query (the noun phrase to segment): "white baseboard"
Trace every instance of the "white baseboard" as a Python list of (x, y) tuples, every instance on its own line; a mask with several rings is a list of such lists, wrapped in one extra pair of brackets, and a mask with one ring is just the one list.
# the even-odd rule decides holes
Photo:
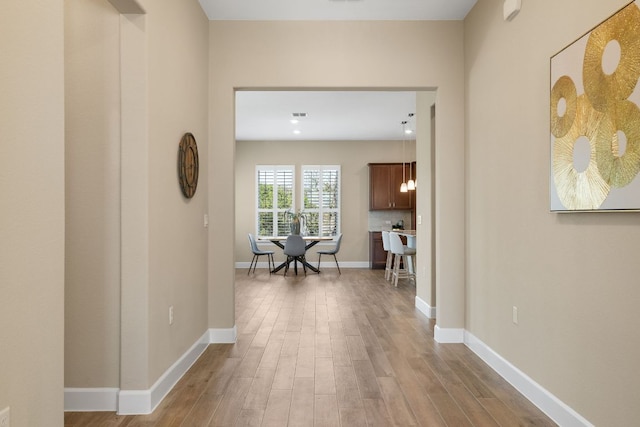
[(530, 401), (560, 426), (567, 427), (593, 427), (593, 425), (579, 414), (516, 367), (509, 362), (468, 331), (464, 332), (464, 343), (469, 348), (494, 370), (512, 385)]
[(439, 343), (464, 343), (464, 328), (440, 328), (437, 324), (434, 329), (434, 339)]
[(209, 344), (222, 343), (235, 343), (237, 336), (237, 328), (234, 324), (234, 328), (219, 329), (211, 328), (170, 368), (156, 382), (149, 390), (121, 390), (119, 394), (118, 415), (126, 415), (149, 414), (155, 409), (171, 390), (180, 379), (200, 356)]
[(417, 295), (415, 298), (415, 307), (422, 313), (427, 317), (431, 319), (435, 319), (436, 317), (436, 307), (432, 307), (419, 297)]
[(117, 411), (119, 388), (64, 388), (64, 411), (74, 412), (75, 411), (89, 412), (100, 411)]
[[(368, 261), (355, 261), (345, 262), (338, 260), (341, 269), (344, 268), (365, 268), (369, 269), (370, 265)], [(320, 266), (321, 269), (330, 269), (332, 268), (337, 270), (335, 262), (332, 258), (324, 262), (324, 256)], [(248, 269), (251, 262), (235, 262), (235, 269)], [(258, 270), (263, 269), (267, 269), (268, 267), (267, 261), (259, 261), (256, 268)], [(317, 259), (315, 263), (314, 261), (308, 260), (312, 265), (317, 266)], [(276, 261), (277, 266), (280, 262)]]
[(180, 379), (200, 356), (209, 344), (209, 330), (204, 335), (171, 366), (155, 383), (149, 390), (120, 390), (119, 394), (118, 411), (118, 415), (126, 415), (149, 414), (154, 410)]
[(221, 329), (213, 328), (209, 329), (208, 334), (208, 342), (212, 344), (235, 343), (237, 339), (237, 326), (234, 325), (232, 328)]
[(120, 390), (119, 395), (118, 409), (117, 410), (118, 415), (137, 415), (150, 414), (153, 410), (154, 406), (151, 401), (151, 389), (146, 390)]
[(149, 390), (121, 390), (117, 388), (64, 388), (64, 410), (69, 412), (78, 411), (86, 412), (101, 411), (116, 411), (122, 415), (128, 415), (147, 414), (151, 413), (184, 374), (199, 357), (208, 345), (209, 332), (208, 331), (162, 375)]

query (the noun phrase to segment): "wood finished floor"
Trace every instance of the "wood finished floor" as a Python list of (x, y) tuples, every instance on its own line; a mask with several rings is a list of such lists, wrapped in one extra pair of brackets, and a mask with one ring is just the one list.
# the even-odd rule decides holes
[(236, 270), (236, 316), (238, 335), (237, 344), (211, 344), (151, 416), (119, 416), (111, 412), (65, 413), (65, 426), (155, 427), (166, 426), (443, 426), (552, 426), (556, 425), (462, 344), (438, 344), (433, 339), (433, 323), (414, 308), (415, 286), (408, 280), (401, 280), (397, 289), (384, 280), (384, 270), (344, 269), (340, 276), (335, 269), (327, 269), (319, 275), (270, 275), (263, 269), (247, 277), (247, 270)]

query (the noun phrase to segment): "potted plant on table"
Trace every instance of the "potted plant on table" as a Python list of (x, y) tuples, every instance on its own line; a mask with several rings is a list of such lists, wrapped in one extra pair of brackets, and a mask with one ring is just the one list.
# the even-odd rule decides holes
[(285, 213), (285, 218), (290, 222), (290, 226), (291, 234), (300, 234), (303, 224), (307, 219), (305, 214), (301, 209), (297, 211), (287, 210)]

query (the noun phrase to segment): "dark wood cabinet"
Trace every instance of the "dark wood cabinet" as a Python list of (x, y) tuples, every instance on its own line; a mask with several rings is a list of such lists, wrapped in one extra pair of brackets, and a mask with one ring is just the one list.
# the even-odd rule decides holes
[(378, 231), (369, 232), (369, 251), (370, 269), (385, 269), (386, 263), (387, 254), (383, 247), (382, 237), (382, 233)]
[[(384, 248), (382, 240), (382, 231), (369, 231), (369, 251), (370, 269), (385, 269), (386, 267), (387, 253)], [(406, 245), (406, 237), (401, 236), (402, 243)]]
[[(369, 182), (370, 192), (369, 202), (370, 202), (369, 210), (411, 210), (413, 207), (413, 191), (403, 193), (399, 191), (403, 180), (403, 163), (369, 163), (370, 180)], [(404, 165), (404, 178), (408, 180), (410, 173), (410, 168), (408, 163)]]

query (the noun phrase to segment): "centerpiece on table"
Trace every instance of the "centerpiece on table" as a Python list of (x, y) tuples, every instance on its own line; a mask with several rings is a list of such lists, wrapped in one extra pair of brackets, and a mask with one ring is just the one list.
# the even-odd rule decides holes
[(303, 224), (307, 220), (305, 212), (301, 209), (297, 211), (287, 210), (285, 213), (285, 219), (290, 222), (290, 228), (291, 234), (297, 234), (297, 235), (301, 234), (301, 231)]

